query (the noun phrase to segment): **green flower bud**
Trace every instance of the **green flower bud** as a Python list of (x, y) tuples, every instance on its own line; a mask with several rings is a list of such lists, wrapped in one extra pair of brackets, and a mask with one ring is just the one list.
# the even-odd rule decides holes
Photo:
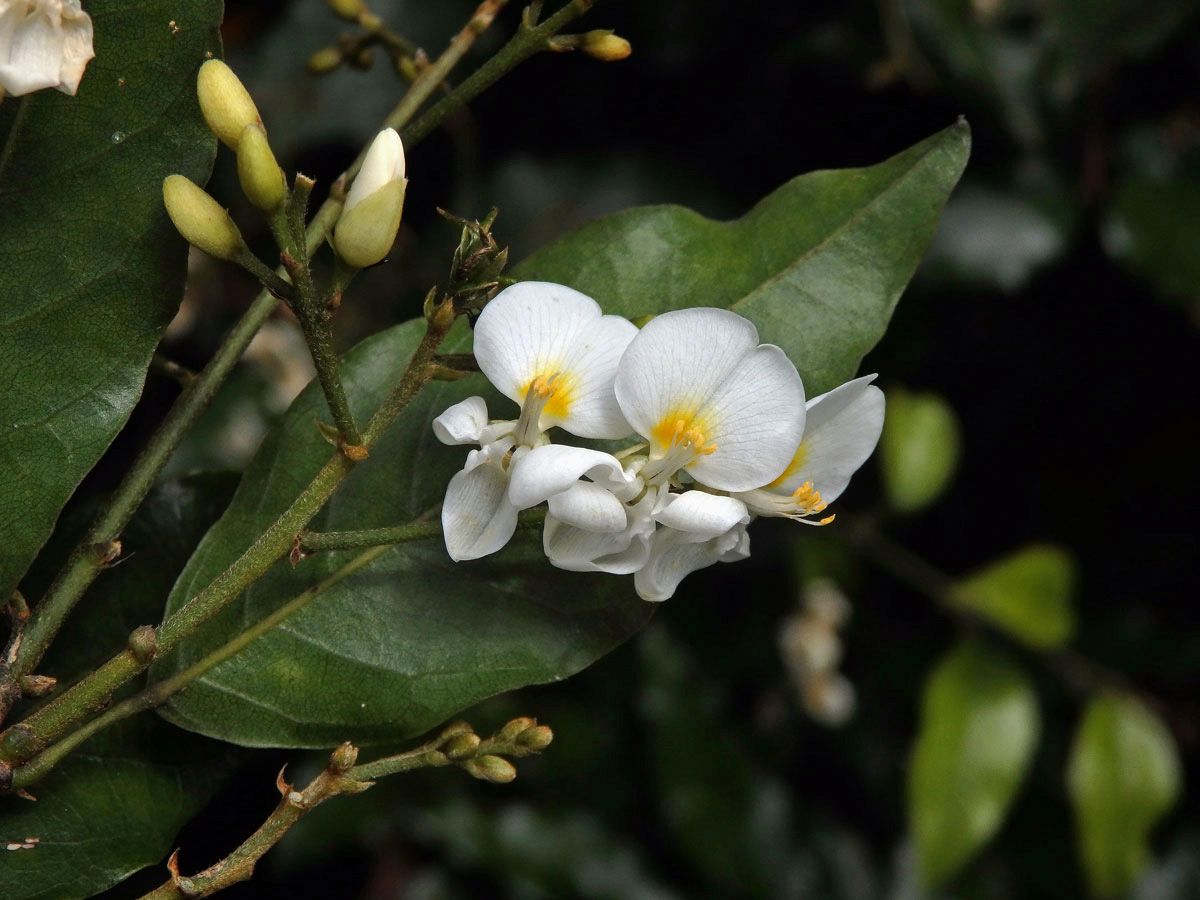
[(539, 725), (522, 732), (517, 739), (517, 743), (534, 751), (544, 750), (553, 741), (553, 732), (549, 726)]
[(462, 759), (472, 756), (482, 740), (473, 733), (464, 733), (451, 738), (443, 747), (443, 751), (450, 759)]
[(336, 15), (350, 22), (357, 22), (360, 16), (366, 9), (365, 4), (360, 0), (327, 0), (328, 5)]
[(245, 126), (253, 124), (262, 125), (262, 120), (254, 103), (247, 90), (229, 66), (220, 60), (210, 59), (200, 67), (197, 79), (197, 93), (202, 113), (210, 129), (229, 148), (236, 151)]
[(321, 75), (336, 70), (341, 64), (343, 60), (343, 53), (339, 48), (330, 46), (320, 49), (311, 55), (306, 64), (307, 71), (313, 75)]
[(513, 781), (517, 774), (514, 766), (506, 760), (500, 757), (492, 755), (485, 755), (466, 761), (462, 766), (473, 776), (479, 779), (501, 784)]
[(629, 41), (616, 35), (610, 30), (593, 30), (582, 35), (581, 50), (596, 59), (607, 62), (620, 60), (630, 56), (632, 49)]
[(252, 124), (245, 127), (239, 140), (237, 152), (237, 167), (239, 180), (244, 194), (254, 206), (265, 212), (273, 211), (282, 205), (287, 195), (285, 176), (277, 163), (264, 130), (260, 125)]
[(352, 184), (332, 237), (333, 247), (345, 263), (356, 268), (365, 268), (383, 260), (394, 242), (401, 219), (406, 185), (404, 152), (401, 141), (394, 129), (388, 128), (379, 133), (369, 149), (360, 172)]
[(217, 258), (233, 261), (241, 255), (245, 246), (240, 232), (225, 209), (207, 193), (184, 176), (176, 174), (167, 177), (163, 183), (163, 197), (168, 214), (179, 233), (191, 244)]
[(536, 726), (536, 721), (528, 717), (521, 717), (510, 721), (501, 729), (497, 736), (500, 740), (507, 741), (515, 740), (521, 733), (531, 728)]

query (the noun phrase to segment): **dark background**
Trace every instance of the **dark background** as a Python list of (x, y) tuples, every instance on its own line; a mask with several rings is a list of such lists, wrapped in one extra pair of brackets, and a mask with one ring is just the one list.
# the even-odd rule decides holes
[[(1200, 19), (1193, 4), (1096, 0), (1088, 3), (922, 0), (902, 4), (603, 0), (579, 26), (614, 28), (634, 45), (630, 59), (606, 65), (578, 54), (537, 56), (408, 155), (409, 188), (403, 230), (391, 263), (367, 274), (338, 323), (343, 344), (416, 313), (425, 290), (444, 276), (456, 235), (433, 208), (475, 217), (498, 205), (497, 234), (517, 258), (576, 224), (629, 205), (675, 201), (717, 218), (736, 217), (785, 180), (808, 170), (874, 164), (966, 115), (975, 134), (971, 161), (928, 257), (902, 300), (888, 335), (862, 366), (890, 384), (941, 394), (961, 420), (963, 462), (943, 499), (917, 516), (884, 518), (886, 534), (952, 576), (982, 565), (1034, 540), (1065, 545), (1080, 564), (1078, 652), (1121, 675), (1168, 724), (1186, 760), (1200, 744), (1200, 637), (1196, 576), (1196, 329), (1200, 316)], [(659, 612), (651, 630), (571, 681), (493, 700), (468, 716), (482, 732), (520, 713), (552, 725), (558, 738), (542, 759), (523, 762), (515, 784), (496, 788), (444, 771), (420, 772), (326, 807), (305, 821), (231, 897), (610, 897), (917, 898), (904, 824), (904, 776), (923, 677), (963, 627), (925, 597), (854, 553), (835, 527), (820, 533), (775, 520), (755, 524), (753, 560), (692, 576)], [(317, 80), (303, 73), (304, 58), (348, 29), (316, 1), (227, 4), (227, 57), (255, 94), (284, 167), (330, 181), (362, 145), (402, 90), (384, 57), (368, 72), (343, 69)], [(1083, 694), (1054, 663), (1006, 644), (1036, 678), (1045, 728), (1033, 771), (1000, 835), (951, 887), (948, 896), (979, 898), (1083, 897), (1062, 773)], [(843, 669), (858, 691), (859, 711), (844, 729), (821, 728), (800, 709), (776, 644), (781, 621), (796, 610), (803, 580), (814, 571), (835, 571), (853, 604)], [(266, 428), (287, 402), (266, 392), (263, 360), (247, 365), (174, 463), (174, 469), (243, 465), (254, 443), (229, 439)], [(273, 806), (272, 778), (284, 757), (266, 752), (178, 839), (192, 868), (233, 848)], [(182, 361), (200, 365), (254, 290), (226, 269), (203, 270), (171, 349)], [(1187, 794), (1159, 831), (1159, 864), (1138, 898), (1200, 897), (1200, 833), (1196, 795)], [(388, 22), (436, 55), (474, 7), (468, 2), (375, 4)], [(862, 515), (882, 515), (878, 471), (869, 463), (839, 506)], [(173, 393), (156, 382), (113, 454), (140, 441)], [(516, 25), (514, 4), (464, 65), (464, 73)], [(226, 199), (237, 194), (229, 159), (222, 153), (212, 192)], [(301, 365), (284, 348), (267, 361), (278, 368)], [(113, 892), (122, 897), (156, 882), (158, 873)]]

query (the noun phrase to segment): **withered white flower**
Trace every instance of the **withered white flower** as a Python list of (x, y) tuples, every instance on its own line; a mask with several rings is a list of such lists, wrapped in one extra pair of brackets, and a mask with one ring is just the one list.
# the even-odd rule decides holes
[(0, 88), (12, 95), (22, 95), (47, 88), (56, 88), (69, 96), (76, 93), (87, 64), (94, 56), (92, 22), (77, 0), (0, 0)]

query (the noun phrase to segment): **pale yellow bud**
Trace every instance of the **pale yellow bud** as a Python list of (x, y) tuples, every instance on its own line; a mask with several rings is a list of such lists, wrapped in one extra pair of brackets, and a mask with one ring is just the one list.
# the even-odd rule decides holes
[(226, 211), (207, 193), (184, 176), (176, 174), (167, 177), (163, 183), (163, 197), (168, 214), (179, 233), (191, 244), (217, 258), (234, 261), (243, 253), (245, 246), (240, 232)]
[(351, 22), (357, 22), (360, 16), (365, 10), (365, 4), (360, 0), (327, 0), (328, 5), (337, 16)]
[(339, 256), (350, 266), (362, 268), (378, 263), (385, 257), (395, 240), (402, 214), (406, 184), (404, 155), (401, 141), (394, 129), (388, 128), (379, 133), (369, 149), (359, 173), (352, 184), (333, 234), (332, 243)]
[(596, 59), (607, 62), (621, 60), (629, 56), (632, 50), (629, 41), (616, 35), (610, 30), (593, 30), (582, 35), (581, 48), (584, 52)]
[(517, 773), (512, 764), (500, 757), (493, 755), (484, 755), (466, 761), (462, 766), (474, 777), (494, 783), (508, 783), (515, 779)]
[(229, 148), (236, 151), (241, 136), (246, 126), (253, 124), (262, 125), (262, 120), (254, 103), (247, 90), (230, 67), (221, 60), (210, 59), (201, 66), (197, 78), (197, 93), (203, 115), (210, 129)]
[(306, 64), (306, 69), (310, 74), (319, 75), (333, 71), (341, 65), (343, 60), (343, 54), (340, 49), (331, 46), (320, 49), (311, 55)]
[(239, 181), (245, 195), (255, 207), (265, 212), (269, 212), (279, 208), (286, 198), (287, 192), (284, 174), (277, 163), (264, 130), (258, 125), (249, 125), (244, 129), (238, 144), (237, 165)]

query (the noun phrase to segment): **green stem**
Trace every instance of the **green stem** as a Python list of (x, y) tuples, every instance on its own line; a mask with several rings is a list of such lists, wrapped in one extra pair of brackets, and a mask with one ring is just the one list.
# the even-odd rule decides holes
[(389, 550), (391, 546), (374, 546), (316, 584), (310, 587), (258, 622), (187, 668), (125, 700), (110, 707), (101, 714), (48, 748), (15, 771), (12, 786), (16, 789), (26, 787), (41, 779), (72, 751), (94, 734), (131, 716), (157, 707), (183, 688), (241, 651), (307, 605), (315, 598), (361, 569)]
[[(0, 176), (2, 176), (13, 154), (19, 133), (24, 124), (33, 96), (32, 94), (25, 94), (18, 103), (18, 108), (13, 120), (3, 148), (0, 152)], [(3, 99), (3, 93), (0, 91), (0, 99)]]
[(451, 113), (471, 101), (517, 65), (537, 53), (548, 49), (548, 40), (569, 23), (589, 10), (596, 0), (572, 0), (540, 24), (530, 28), (523, 26), (505, 46), (402, 133), (404, 145), (414, 144), (435, 130)]
[[(369, 547), (386, 546), (440, 537), (443, 531), (439, 521), (417, 521), (408, 524), (372, 529), (335, 532), (303, 532), (300, 536), (300, 549), (304, 555), (320, 552), (345, 550)], [(546, 512), (544, 508), (522, 510), (518, 516), (517, 528), (536, 528), (544, 523)]]
[[(255, 334), (276, 307), (277, 299), (265, 290), (259, 294), (196, 380), (185, 389), (113, 494), (109, 505), (85, 535), (43, 598), (25, 632), (19, 655), (10, 672), (0, 673), (0, 679), (6, 683), (33, 672), (71, 609), (109, 561), (92, 548), (111, 545), (120, 535), (186, 433), (231, 372)], [(466, 27), (432, 66), (421, 74), (385, 121), (384, 126), (402, 128), (430, 96), (483, 30)], [(306, 250), (309, 257), (321, 246), (339, 216), (344, 195), (336, 189), (317, 211), (306, 230)], [(19, 690), (5, 691), (0, 684), (0, 723), (19, 697)], [(360, 168), (367, 150), (365, 146), (338, 181), (345, 184)], [(11, 139), (0, 159), (0, 172), (10, 152)], [(473, 23), (481, 16), (477, 10)], [(410, 139), (410, 147), (419, 139)]]
[(341, 436), (341, 447), (359, 447), (362, 443), (361, 434), (352, 414), (339, 372), (339, 358), (333, 346), (332, 331), (323, 309), (319, 308), (320, 298), (304, 294), (313, 287), (309, 277), (307, 287), (298, 291), (301, 296), (293, 308), (305, 336), (318, 378), (335, 424)]
[[(353, 469), (355, 464), (338, 451), (282, 515), (227, 570), (165, 620), (154, 633), (154, 650), (150, 654), (130, 646), (19, 724), (0, 735), (0, 761), (15, 765), (26, 762), (103, 704), (118, 688), (146, 669), (152, 660), (170, 654), (181, 641), (231, 602), (292, 548), (295, 538), (330, 497), (338, 485)], [(400, 382), (364, 430), (364, 446), (372, 446), (430, 377), (433, 354), (453, 323), (452, 301), (446, 300), (431, 321)]]

